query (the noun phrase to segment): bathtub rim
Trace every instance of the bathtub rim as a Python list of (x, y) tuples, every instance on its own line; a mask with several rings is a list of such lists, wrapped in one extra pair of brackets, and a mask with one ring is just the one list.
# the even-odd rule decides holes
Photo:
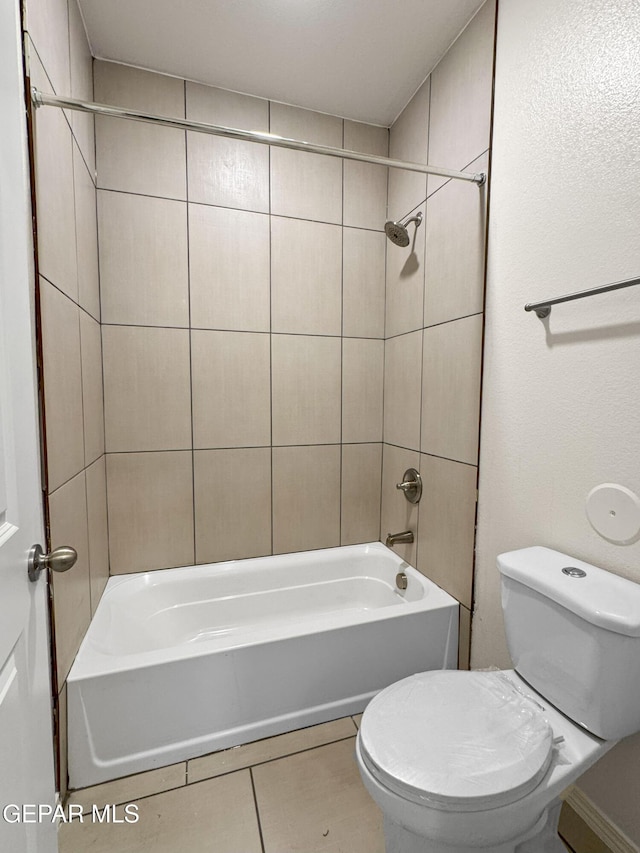
[[(452, 596), (382, 543), (378, 541), (368, 543), (257, 557), (119, 575), (110, 578), (77, 654), (67, 678), (68, 682), (80, 682), (92, 678), (157, 667), (187, 659), (195, 659), (209, 655), (281, 640), (287, 640), (322, 632), (342, 629), (346, 626), (392, 620), (422, 612), (459, 606), (459, 602)], [(194, 570), (210, 570), (214, 573), (226, 573), (243, 564), (280, 560), (293, 563), (300, 558), (311, 560), (317, 556), (338, 551), (367, 555), (370, 551), (384, 557), (421, 586), (424, 595), (416, 601), (403, 600), (393, 605), (364, 611), (344, 610), (330, 615), (326, 613), (291, 621), (274, 632), (271, 624), (243, 631), (239, 637), (222, 643), (213, 638), (194, 645), (186, 643), (127, 654), (108, 654), (96, 648), (93, 643), (96, 619), (104, 600), (103, 611), (112, 596), (125, 586), (150, 577), (158, 580), (176, 578), (176, 572), (188, 573)], [(350, 577), (370, 577), (364, 573)]]

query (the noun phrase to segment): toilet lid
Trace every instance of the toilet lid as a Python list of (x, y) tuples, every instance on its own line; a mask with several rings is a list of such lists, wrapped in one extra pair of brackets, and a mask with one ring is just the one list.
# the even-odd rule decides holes
[(360, 752), (365, 765), (379, 782), (404, 798), (449, 810), (473, 811), (505, 805), (524, 796), (537, 786), (547, 771), (552, 757), (553, 733), (542, 708), (500, 672), (433, 671), (411, 676), (386, 688), (369, 703), (362, 720), (359, 736)]

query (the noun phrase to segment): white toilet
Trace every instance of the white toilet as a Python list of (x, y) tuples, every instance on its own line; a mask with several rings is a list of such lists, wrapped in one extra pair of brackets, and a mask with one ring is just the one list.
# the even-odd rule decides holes
[(383, 813), (387, 853), (466, 853), (481, 850), (499, 853), (567, 853), (556, 835), (561, 793), (623, 737), (640, 730), (640, 585), (542, 546), (499, 555), (498, 566), (502, 576), (502, 600), (508, 644), (516, 670), (488, 672), (434, 671), (414, 675), (386, 688), (371, 701), (363, 715), (355, 752), (364, 784)]

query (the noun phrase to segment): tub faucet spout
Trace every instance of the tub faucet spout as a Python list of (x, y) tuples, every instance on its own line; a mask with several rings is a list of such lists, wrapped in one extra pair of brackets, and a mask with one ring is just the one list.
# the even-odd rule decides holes
[(414, 535), (412, 530), (408, 530), (402, 532), (393, 534), (389, 533), (386, 539), (386, 546), (391, 547), (396, 544), (405, 543), (414, 543)]

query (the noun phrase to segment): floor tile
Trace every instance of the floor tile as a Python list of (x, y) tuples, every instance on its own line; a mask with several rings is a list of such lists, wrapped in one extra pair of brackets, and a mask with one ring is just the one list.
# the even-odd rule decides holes
[(256, 815), (249, 769), (223, 777), (149, 797), (139, 802), (139, 821), (135, 823), (93, 823), (88, 821), (62, 825), (59, 835), (59, 853), (144, 853), (175, 853), (179, 851), (192, 851), (196, 853), (261, 853), (260, 834)]
[(134, 802), (136, 799), (164, 792), (184, 785), (186, 781), (186, 761), (168, 766), (129, 776), (102, 784), (70, 792), (68, 802), (83, 805), (83, 813), (91, 812), (94, 804), (101, 808), (106, 804), (118, 804)]
[(355, 740), (349, 739), (262, 765), (252, 770), (263, 836), (265, 853), (375, 853), (384, 853), (384, 841), (382, 828), (382, 815), (367, 793), (360, 779), (354, 753)]
[(358, 715), (353, 715), (353, 717), (352, 718), (358, 729), (360, 728), (362, 718), (363, 714), (356, 714)]
[(230, 749), (224, 750), (189, 761), (188, 768), (188, 782), (192, 783), (250, 766), (259, 764), (353, 736), (356, 729), (351, 718), (347, 717), (326, 723), (290, 732)]

